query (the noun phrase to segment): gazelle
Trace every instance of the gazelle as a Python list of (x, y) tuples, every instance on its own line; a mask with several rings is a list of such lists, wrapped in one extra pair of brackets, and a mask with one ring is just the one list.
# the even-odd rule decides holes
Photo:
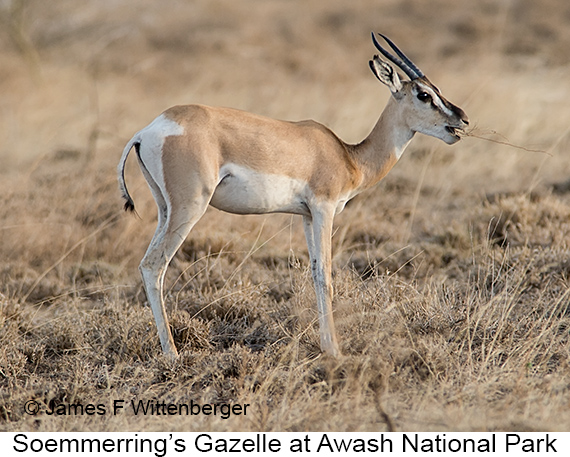
[(196, 222), (202, 217), (209, 205), (224, 211), (238, 214), (289, 213), (302, 215), (317, 300), (321, 350), (334, 356), (340, 355), (333, 318), (331, 268), (331, 240), (334, 216), (341, 211), (350, 199), (379, 182), (396, 163), (416, 132), (436, 137), (451, 145), (460, 140), (459, 134), (469, 123), (464, 111), (444, 98), (437, 87), (386, 37), (380, 34), (397, 55), (393, 55), (380, 45), (373, 32), (373, 43), (383, 56), (402, 70), (410, 80), (402, 80), (392, 66), (377, 55), (369, 62), (373, 74), (390, 89), (392, 95), (371, 133), (361, 143), (354, 145), (345, 143), (326, 127), (314, 121), (290, 122), (272, 119), (233, 109), (197, 105), (175, 106), (164, 112), (132, 138), (125, 147), (118, 168), (120, 189), (126, 201), (125, 210), (134, 210), (134, 203), (125, 185), (124, 168), (130, 150), (135, 147), (141, 169), (158, 207), (158, 222), (156, 230), (140, 266), (144, 286), (156, 323), (163, 352), (176, 357), (177, 352), (168, 323), (163, 296), (163, 282), (168, 265)]

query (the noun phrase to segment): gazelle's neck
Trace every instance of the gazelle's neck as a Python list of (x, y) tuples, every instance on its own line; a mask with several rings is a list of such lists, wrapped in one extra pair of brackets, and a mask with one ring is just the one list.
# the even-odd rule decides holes
[(369, 135), (360, 143), (352, 147), (354, 153), (353, 157), (363, 176), (363, 181), (359, 188), (364, 190), (374, 185), (384, 177), (396, 163), (411, 140), (415, 132), (408, 127), (401, 113), (397, 101), (391, 97), (376, 124)]

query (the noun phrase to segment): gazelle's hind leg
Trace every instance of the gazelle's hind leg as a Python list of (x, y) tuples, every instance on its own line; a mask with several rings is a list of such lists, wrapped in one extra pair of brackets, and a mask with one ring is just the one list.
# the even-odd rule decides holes
[(163, 295), (163, 287), (166, 270), (171, 260), (193, 227), (205, 212), (209, 202), (209, 196), (198, 192), (197, 195), (189, 196), (186, 206), (169, 204), (164, 227), (159, 226), (140, 264), (140, 269), (147, 297), (154, 316), (163, 352), (170, 356), (177, 356), (177, 352), (168, 323)]
[(160, 187), (153, 177), (151, 173), (147, 168), (146, 164), (142, 160), (140, 156), (140, 144), (135, 144), (138, 158), (142, 173), (150, 189), (157, 206), (158, 216), (158, 223), (153, 237), (150, 244), (155, 243), (155, 240), (159, 238), (160, 234), (165, 228), (166, 220), (168, 209), (167, 200)]
[[(163, 285), (167, 268), (171, 260), (193, 227), (204, 214), (210, 201), (216, 185), (216, 174), (214, 169), (209, 169), (198, 162), (191, 164), (197, 168), (204, 168), (202, 174), (196, 173), (192, 176), (177, 176), (185, 168), (173, 160), (166, 163), (157, 161), (151, 148), (142, 149), (141, 167), (158, 206), (158, 224), (154, 235), (139, 267), (147, 297), (154, 316), (163, 352), (170, 356), (176, 356), (177, 352), (168, 323), (163, 295)], [(169, 168), (171, 189), (164, 180), (162, 166)]]

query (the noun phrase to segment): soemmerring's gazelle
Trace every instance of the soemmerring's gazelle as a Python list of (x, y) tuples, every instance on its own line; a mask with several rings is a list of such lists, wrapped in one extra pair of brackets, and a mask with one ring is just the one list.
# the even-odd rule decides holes
[(163, 352), (176, 357), (177, 352), (168, 323), (163, 297), (163, 283), (167, 266), (193, 227), (210, 205), (221, 210), (238, 214), (289, 213), (302, 215), (317, 299), (321, 350), (334, 356), (340, 355), (333, 318), (331, 272), (331, 240), (334, 218), (354, 196), (378, 183), (396, 163), (416, 132), (432, 136), (452, 145), (460, 139), (459, 133), (468, 125), (468, 119), (463, 110), (449, 102), (412, 62), (386, 37), (381, 35), (397, 55), (392, 55), (381, 46), (373, 33), (374, 44), (384, 57), (402, 70), (410, 79), (402, 81), (393, 67), (376, 55), (369, 63), (374, 75), (391, 90), (392, 95), (374, 128), (366, 139), (357, 145), (346, 144), (325, 126), (313, 121), (291, 122), (276, 120), (237, 110), (196, 105), (176, 106), (167, 110), (134, 136), (125, 147), (118, 168), (120, 188), (126, 201), (125, 210), (134, 210), (134, 203), (125, 186), (124, 168), (128, 153), (135, 147), (141, 169), (158, 206), (158, 225), (140, 267), (146, 293), (155, 318)]

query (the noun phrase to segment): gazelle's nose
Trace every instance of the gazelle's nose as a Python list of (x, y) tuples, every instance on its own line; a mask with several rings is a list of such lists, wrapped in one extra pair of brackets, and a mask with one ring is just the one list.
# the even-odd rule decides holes
[(469, 119), (465, 112), (464, 111), (460, 109), (460, 113), (459, 113), (461, 121), (467, 126), (469, 125)]

